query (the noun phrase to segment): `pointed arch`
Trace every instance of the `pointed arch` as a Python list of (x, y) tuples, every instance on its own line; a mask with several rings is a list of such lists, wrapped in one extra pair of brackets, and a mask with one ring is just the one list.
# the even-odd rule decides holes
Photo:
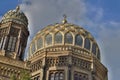
[(46, 35), (45, 39), (46, 45), (52, 45), (52, 36), (53, 35), (49, 34), (47, 35)]
[(89, 39), (87, 38), (86, 37), (84, 44), (84, 48), (88, 49), (89, 51), (90, 49), (91, 44)]
[(35, 51), (35, 43), (32, 43), (31, 50), (32, 55)]
[(62, 43), (62, 34), (59, 32), (58, 31), (55, 35), (55, 36), (54, 40), (55, 38), (54, 42), (55, 40), (55, 44), (60, 43)]
[(83, 42), (83, 40), (81, 36), (77, 34), (75, 37), (75, 45), (82, 46)]
[(37, 41), (37, 49), (39, 49), (43, 47), (43, 39), (41, 38), (40, 37)]
[(74, 43), (73, 42), (73, 37), (71, 33), (69, 32), (65, 34), (65, 43), (70, 44)]

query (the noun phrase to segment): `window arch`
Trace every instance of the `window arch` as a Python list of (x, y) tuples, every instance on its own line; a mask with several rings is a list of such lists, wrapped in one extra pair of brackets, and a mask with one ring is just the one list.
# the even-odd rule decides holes
[(35, 43), (33, 43), (31, 47), (31, 53), (33, 54), (35, 51)]
[(85, 48), (89, 50), (90, 50), (90, 44), (91, 46), (90, 41), (87, 37), (85, 40), (84, 47)]
[(45, 39), (46, 41), (46, 45), (51, 45), (52, 43), (52, 35), (50, 34), (48, 34)]
[(62, 34), (59, 32), (55, 34), (55, 39), (54, 37), (55, 41), (55, 45), (57, 43), (62, 43)]
[(76, 35), (75, 40), (75, 45), (77, 45), (82, 46), (83, 40), (81, 36), (80, 35)]
[(93, 43), (92, 47), (92, 51), (96, 56), (96, 45), (97, 44)]
[(72, 44), (73, 42), (73, 37), (71, 33), (66, 33), (65, 36), (65, 43)]
[(37, 41), (37, 49), (39, 49), (43, 47), (43, 39), (41, 38), (40, 37)]
[(58, 72), (54, 73), (50, 73), (49, 80), (64, 80), (64, 73), (62, 72)]

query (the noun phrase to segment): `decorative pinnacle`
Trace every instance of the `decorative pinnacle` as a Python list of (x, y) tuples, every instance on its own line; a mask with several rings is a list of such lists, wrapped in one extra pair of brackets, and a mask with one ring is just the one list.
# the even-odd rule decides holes
[(63, 15), (64, 19), (62, 21), (63, 24), (67, 23), (67, 18), (66, 20), (67, 16), (65, 14)]
[(16, 12), (19, 12), (20, 10), (20, 6), (17, 6), (16, 8)]

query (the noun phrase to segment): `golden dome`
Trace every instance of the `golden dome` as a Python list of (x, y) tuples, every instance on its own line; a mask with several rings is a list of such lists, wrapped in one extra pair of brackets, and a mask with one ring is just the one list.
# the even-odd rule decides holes
[(15, 10), (11, 10), (6, 13), (3, 17), (1, 23), (5, 23), (11, 21), (21, 24), (25, 25), (26, 27), (28, 24), (28, 20), (24, 13), (21, 11), (20, 12), (20, 7), (18, 5)]
[[(73, 49), (75, 49), (75, 47), (78, 49), (80, 49), (75, 51), (81, 52), (79, 50), (83, 50), (86, 51), (87, 54), (94, 54), (94, 56), (95, 56), (99, 59), (100, 59), (100, 55), (99, 48), (96, 42), (96, 41), (90, 33), (83, 28), (77, 25), (73, 24), (67, 22), (66, 18), (63, 18), (65, 19), (61, 22), (63, 23), (57, 23), (52, 25), (48, 25), (48, 26), (39, 31), (33, 39), (30, 45), (30, 56), (34, 55), (34, 54), (40, 50), (50, 48), (54, 49), (53, 48), (53, 46), (55, 50), (59, 49), (55, 47), (59, 47), (57, 46), (61, 47), (59, 46), (64, 47), (62, 46), (66, 47), (65, 49), (67, 49), (67, 45), (68, 47), (69, 45), (68, 49), (70, 47)], [(66, 22), (63, 22), (64, 21)]]

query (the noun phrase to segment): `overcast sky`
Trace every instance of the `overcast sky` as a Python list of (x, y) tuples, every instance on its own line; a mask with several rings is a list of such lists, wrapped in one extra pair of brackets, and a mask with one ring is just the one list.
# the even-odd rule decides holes
[(15, 9), (15, 7), (19, 4), (20, 4), (21, 10), (25, 13), (29, 20), (29, 25), (30, 35), (28, 45), (35, 34), (41, 29), (49, 24), (60, 23), (63, 18), (62, 15), (65, 14), (67, 15), (68, 22), (76, 24), (81, 26), (90, 32), (95, 38), (98, 43), (101, 50), (101, 55), (102, 63), (108, 68), (109, 80), (118, 80), (120, 75), (120, 41), (120, 17), (120, 0), (22, 0), (19, 2), (16, 0), (1, 0), (0, 5), (0, 20), (4, 14), (11, 9)]

